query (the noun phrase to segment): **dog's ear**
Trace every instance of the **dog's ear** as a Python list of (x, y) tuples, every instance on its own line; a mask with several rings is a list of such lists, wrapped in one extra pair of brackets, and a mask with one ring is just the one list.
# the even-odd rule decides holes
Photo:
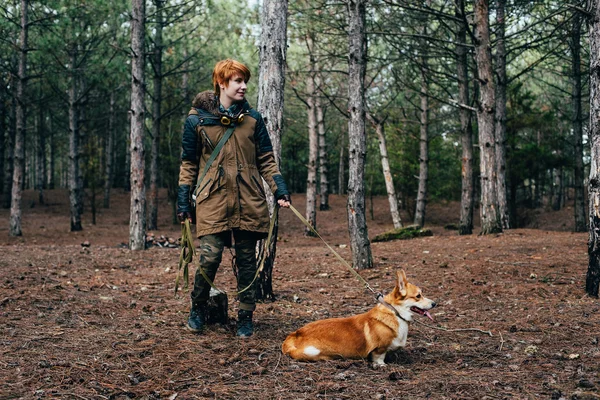
[(396, 283), (399, 292), (403, 297), (407, 295), (406, 294), (407, 280), (406, 275), (403, 269), (400, 269), (397, 273), (397, 285)]

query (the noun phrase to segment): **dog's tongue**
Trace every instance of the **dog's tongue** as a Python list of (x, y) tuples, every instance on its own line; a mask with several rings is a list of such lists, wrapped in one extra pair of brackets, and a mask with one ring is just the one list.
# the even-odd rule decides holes
[(433, 317), (432, 317), (428, 311), (424, 311), (424, 315), (432, 321), (434, 321)]

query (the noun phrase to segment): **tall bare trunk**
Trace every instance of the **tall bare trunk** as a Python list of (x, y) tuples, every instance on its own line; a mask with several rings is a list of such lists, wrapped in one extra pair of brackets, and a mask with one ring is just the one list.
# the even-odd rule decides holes
[[(425, 222), (426, 208), (428, 189), (429, 143), (429, 109), (428, 58), (427, 43), (421, 39), (420, 48), (421, 56), (419, 61), (420, 65), (420, 76), (421, 80), (420, 99), (420, 131), (419, 154), (419, 181), (415, 209), (414, 224), (418, 226), (424, 226)], [(420, 30), (420, 33), (424, 38), (427, 34), (427, 17), (425, 17)], [(426, 6), (430, 8), (431, 0), (426, 0)]]
[(154, 69), (153, 82), (152, 111), (153, 116), (152, 133), (152, 143), (150, 173), (150, 180), (148, 208), (149, 217), (148, 220), (148, 230), (154, 230), (158, 228), (158, 164), (161, 127), (162, 79), (162, 59), (163, 45), (162, 34), (164, 22), (163, 21), (163, 5), (164, 0), (153, 0), (156, 7), (156, 21), (154, 43), (153, 65)]
[(419, 175), (419, 182), (416, 203), (416, 207), (414, 219), (414, 224), (420, 226), (424, 226), (426, 207), (428, 186), (429, 142), (429, 120), (428, 115), (429, 113), (428, 90), (426, 66), (426, 60), (424, 56), (421, 61), (424, 65), (421, 66), (421, 70), (420, 117)]
[(56, 157), (56, 146), (55, 139), (53, 131), (52, 116), (48, 117), (48, 125), (49, 141), (48, 148), (49, 152), (48, 157), (47, 180), (48, 188), (52, 190), (55, 188), (55, 177), (54, 177)]
[(16, 134), (16, 101), (17, 95), (16, 90), (18, 77), (14, 75), (11, 75), (11, 105), (9, 115), (9, 125), (6, 130), (5, 137), (5, 150), (4, 154), (5, 160), (4, 162), (3, 201), (2, 207), (6, 209), (10, 208), (12, 194), (11, 192), (14, 169), (14, 145)]
[[(315, 98), (315, 105), (319, 142), (319, 157), (318, 155), (319, 163), (319, 175), (320, 179), (319, 183), (320, 199), (320, 203), (319, 210), (324, 211), (330, 209), (329, 202), (329, 192), (328, 169), (328, 156), (326, 140), (326, 132), (324, 120), (324, 114), (320, 96), (316, 95)], [(317, 92), (321, 82), (318, 74), (316, 80)]]
[(115, 135), (115, 117), (116, 119), (115, 110), (116, 96), (113, 90), (110, 95), (109, 106), (109, 113), (108, 130), (105, 149), (105, 176), (104, 187), (103, 208), (110, 208), (110, 193), (114, 179), (114, 173), (115, 147), (114, 143)]
[(45, 137), (46, 133), (45, 124), (45, 117), (44, 106), (40, 104), (40, 109), (38, 115), (38, 124), (36, 146), (37, 153), (36, 156), (36, 163), (35, 167), (36, 171), (36, 190), (38, 193), (38, 200), (39, 204), (45, 204), (44, 196), (45, 180)]
[(76, 74), (76, 50), (73, 46), (70, 53), (71, 80), (68, 92), (69, 110), (69, 153), (68, 178), (70, 209), (70, 231), (82, 231), (81, 212), (81, 198), (79, 182), (80, 168), (80, 158), (79, 107), (79, 91), (78, 86), (79, 80)]
[(583, 143), (582, 90), (581, 67), (581, 33), (582, 17), (580, 11), (574, 10), (573, 21), (570, 44), (572, 56), (572, 125), (574, 140), (574, 185), (575, 197), (574, 202), (575, 232), (585, 232), (587, 228), (585, 213), (584, 182)]
[(22, 236), (21, 223), (21, 214), (22, 188), (24, 176), (24, 147), (26, 123), (25, 114), (25, 95), (27, 62), (28, 40), (28, 0), (21, 0), (21, 28), (19, 42), (19, 52), (18, 75), (16, 85), (16, 131), (14, 151), (14, 164), (9, 223), (9, 236)]
[[(459, 235), (471, 235), (473, 231), (474, 187), (473, 156), (472, 112), (467, 107), (461, 107), (459, 111), (460, 124), (461, 128), (462, 162), (461, 177), (462, 181), (461, 204), (461, 209), (459, 227)], [(467, 28), (466, 21), (464, 17), (465, 11), (465, 4), (464, 0), (457, 0), (456, 16), (459, 21), (458, 26), (456, 54), (457, 60), (457, 76), (459, 92), (459, 102), (463, 105), (470, 105), (467, 49), (466, 45), (467, 35)]]
[(489, 15), (488, 0), (475, 0), (475, 36), (476, 40), (475, 53), (478, 75), (477, 79), (479, 87), (480, 96), (477, 113), (479, 134), (481, 186), (481, 204), (480, 209), (482, 234), (502, 232), (502, 227), (498, 207), (496, 184), (496, 161), (494, 132), (495, 98), (494, 84), (492, 72), (492, 65), (491, 48), (489, 32)]
[[(307, 121), (309, 141), (309, 153), (307, 170), (306, 195), (306, 218), (313, 228), (317, 229), (316, 222), (317, 182), (318, 140), (317, 125), (315, 105), (315, 99), (316, 95), (315, 90), (314, 73), (314, 69), (311, 68), (311, 72), (307, 79), (306, 89), (307, 91)], [(314, 235), (310, 228), (305, 227), (305, 235), (310, 236)]]
[(507, 91), (506, 55), (505, 34), (505, 16), (506, 0), (498, 0), (496, 14), (497, 21), (496, 65), (496, 75), (497, 79), (496, 94), (495, 126), (496, 176), (496, 185), (498, 201), (498, 213), (501, 220), (502, 229), (511, 229), (506, 180), (506, 113)]
[(586, 291), (590, 296), (598, 297), (600, 284), (600, 4), (600, 0), (588, 0), (588, 9), (591, 13), (589, 27), (590, 57), (590, 114), (589, 131), (591, 146), (591, 160), (588, 195), (589, 219), (589, 237), (588, 248), (589, 260), (586, 281)]
[(145, 78), (144, 74), (145, 8), (145, 0), (132, 0), (132, 17), (131, 21), (132, 31), (131, 40), (132, 62), (132, 80), (130, 113), (131, 119), (130, 146), (131, 161), (130, 176), (131, 193), (130, 210), (129, 247), (133, 250), (145, 250), (146, 210), (145, 175), (144, 144), (145, 128), (144, 121), (145, 117), (144, 104), (145, 91), (144, 86)]
[[(276, 161), (280, 166), (281, 142), (281, 137), (283, 133), (283, 119), (285, 71), (287, 44), (287, 20), (288, 0), (264, 0), (262, 5), (261, 20), (260, 56), (258, 98), (257, 110), (262, 114), (271, 140)], [(277, 234), (278, 225), (274, 227), (274, 237), (257, 284), (257, 298), (270, 299), (274, 298), (272, 283), (273, 264), (276, 256)], [(271, 194), (269, 198), (270, 213), (274, 211), (274, 198)], [(262, 240), (258, 248), (263, 248), (264, 244)], [(270, 193), (268, 187), (265, 183), (266, 192)]]
[(338, 195), (342, 195), (346, 193), (347, 182), (345, 178), (345, 151), (346, 145), (345, 140), (346, 136), (345, 132), (341, 132), (339, 161), (338, 168)]
[(384, 124), (369, 113), (366, 113), (366, 117), (375, 129), (378, 137), (381, 161), (386, 188), (393, 224), (395, 229), (401, 228), (403, 225), (400, 216), (397, 197), (389, 162), (387, 147), (384, 129)]
[(366, 149), (365, 112), (364, 81), (366, 70), (367, 45), (366, 40), (366, 0), (347, 0), (349, 30), (348, 107), (350, 117), (348, 125), (349, 149), (349, 172), (347, 205), (349, 234), (354, 268), (359, 269), (371, 268), (373, 264), (365, 212), (365, 171)]

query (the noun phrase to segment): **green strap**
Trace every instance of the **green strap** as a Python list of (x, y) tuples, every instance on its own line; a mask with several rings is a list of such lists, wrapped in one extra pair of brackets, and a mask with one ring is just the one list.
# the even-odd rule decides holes
[[(175, 295), (179, 287), (181, 269), (183, 269), (184, 290), (187, 290), (189, 283), (189, 265), (196, 254), (189, 220), (186, 219), (182, 227), (181, 250), (175, 286)], [(273, 236), (274, 228), (277, 223), (278, 217), (278, 206), (276, 206), (271, 217), (268, 235), (264, 245), (264, 250), (259, 264), (251, 283), (241, 290), (229, 294), (234, 296), (242, 293), (249, 289), (254, 283), (261, 272), (264, 268), (264, 264), (269, 255), (269, 249)], [(200, 265), (197, 266), (198, 270), (204, 279), (208, 282), (211, 287), (220, 292), (227, 293), (218, 288), (206, 274)]]
[(197, 180), (197, 184), (194, 190), (193, 196), (194, 202), (197, 195), (197, 193), (204, 178), (209, 168), (217, 156), (224, 145), (230, 137), (235, 129), (233, 125), (228, 128), (223, 136), (216, 146), (205, 165), (204, 169), (202, 173)]

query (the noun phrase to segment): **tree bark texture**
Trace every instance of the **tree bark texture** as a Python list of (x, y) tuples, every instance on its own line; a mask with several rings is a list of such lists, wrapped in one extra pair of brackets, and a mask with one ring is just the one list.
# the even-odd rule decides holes
[(492, 72), (492, 61), (489, 28), (489, 15), (488, 0), (475, 0), (475, 37), (476, 41), (475, 52), (475, 58), (477, 66), (478, 81), (480, 96), (477, 111), (477, 115), (479, 135), (480, 159), (481, 193), (480, 215), (481, 219), (481, 234), (488, 234), (502, 232), (502, 227), (498, 207), (496, 184), (496, 161), (494, 132), (495, 100), (494, 82)]
[(349, 172), (347, 205), (349, 234), (354, 268), (359, 269), (371, 268), (373, 264), (365, 212), (365, 175), (366, 149), (365, 112), (364, 79), (366, 70), (366, 58), (367, 54), (366, 41), (366, 0), (348, 0), (347, 5), (348, 9), (349, 51), (348, 85), (349, 89), (348, 98), (348, 109), (350, 117), (348, 125), (349, 149)]
[(107, 209), (110, 207), (110, 193), (114, 179), (114, 175), (115, 147), (114, 143), (115, 139), (115, 106), (116, 100), (114, 91), (110, 93), (109, 108), (109, 113), (108, 130), (105, 149), (105, 177), (104, 188), (103, 207)]
[(9, 125), (5, 132), (4, 170), (3, 185), (4, 185), (3, 192), (3, 208), (9, 209), (11, 205), (11, 201), (12, 193), (11, 193), (14, 168), (14, 145), (16, 134), (16, 80), (19, 78), (12, 74), (11, 79), (11, 84), (12, 90), (11, 101), (12, 105), (9, 112)]
[(161, 119), (162, 85), (163, 81), (162, 70), (162, 63), (163, 43), (162, 34), (164, 22), (163, 21), (163, 5), (164, 0), (153, 0), (156, 7), (156, 20), (153, 55), (153, 69), (154, 73), (153, 78), (152, 113), (152, 143), (150, 163), (150, 181), (148, 201), (148, 230), (156, 230), (158, 227), (158, 192), (159, 150), (161, 131)]
[(574, 206), (575, 232), (585, 232), (587, 228), (585, 213), (584, 182), (583, 141), (582, 89), (581, 68), (581, 39), (582, 17), (580, 11), (574, 10), (570, 45), (572, 56), (572, 125), (574, 141)]
[(342, 195), (346, 193), (347, 183), (345, 176), (345, 151), (346, 145), (345, 140), (346, 136), (345, 132), (341, 132), (340, 147), (339, 159), (338, 168), (338, 195)]
[(11, 202), (9, 222), (9, 236), (22, 236), (21, 224), (22, 188), (24, 176), (24, 159), (25, 153), (24, 148), (26, 124), (25, 111), (25, 94), (27, 63), (28, 39), (28, 0), (21, 0), (21, 27), (19, 41), (19, 51), (18, 74), (16, 82), (16, 131), (14, 151), (14, 165), (11, 196)]
[(591, 159), (588, 195), (589, 217), (589, 237), (588, 248), (589, 260), (586, 281), (586, 291), (590, 296), (598, 297), (600, 282), (600, 4), (600, 0), (590, 0), (588, 4), (590, 13), (589, 31), (590, 53), (590, 114), (589, 131), (591, 146)]
[[(315, 93), (314, 70), (311, 66), (311, 71), (308, 75), (306, 84), (307, 96), (307, 122), (309, 141), (309, 153), (307, 169), (306, 196), (306, 219), (313, 228), (317, 228), (316, 224), (317, 212), (316, 214), (317, 192), (317, 176), (318, 146), (317, 119), (315, 105)], [(310, 236), (314, 236), (312, 230), (305, 226), (305, 235)]]
[[(419, 57), (421, 86), (420, 93), (420, 130), (419, 153), (419, 179), (415, 209), (414, 224), (422, 227), (425, 223), (426, 208), (428, 187), (429, 145), (429, 108), (428, 63), (428, 59), (427, 44), (424, 40), (420, 40), (420, 47), (421, 57)], [(421, 24), (420, 33), (424, 38), (427, 34), (427, 17), (423, 17)], [(432, 1), (426, 0), (426, 6), (430, 7)]]
[[(473, 156), (473, 140), (471, 111), (466, 108), (461, 107), (459, 111), (459, 116), (461, 129), (460, 133), (462, 150), (461, 171), (461, 207), (459, 227), (458, 231), (460, 235), (470, 235), (473, 231), (474, 187)], [(465, 6), (464, 0), (457, 0), (456, 15), (458, 20), (456, 56), (457, 58), (457, 73), (459, 96), (459, 102), (466, 105), (470, 105), (467, 47), (465, 46), (467, 38), (467, 26), (464, 20)]]
[(131, 120), (130, 143), (131, 164), (130, 173), (131, 196), (130, 201), (129, 247), (133, 250), (145, 250), (146, 213), (145, 172), (144, 147), (145, 126), (144, 122), (145, 116), (144, 106), (145, 84), (144, 68), (145, 14), (145, 0), (132, 0), (132, 18), (131, 22), (132, 30), (131, 40), (132, 62), (132, 80), (130, 116)]
[[(316, 95), (315, 98), (315, 105), (319, 142), (318, 146), (319, 148), (319, 153), (318, 157), (319, 161), (319, 179), (320, 203), (319, 210), (324, 211), (330, 209), (329, 202), (329, 191), (328, 168), (328, 156), (326, 140), (326, 132), (324, 120), (324, 114), (320, 96)], [(316, 76), (316, 82), (315, 80), (317, 94), (321, 81), (318, 74)]]
[[(260, 39), (258, 100), (257, 109), (262, 115), (272, 143), (276, 162), (280, 166), (281, 140), (283, 132), (283, 119), (286, 55), (287, 47), (287, 20), (288, 0), (263, 0), (261, 16), (261, 35)], [(257, 299), (273, 299), (272, 277), (274, 261), (276, 256), (278, 225), (274, 229), (273, 240), (269, 247), (268, 255), (265, 261), (263, 270), (260, 274), (257, 285)], [(270, 212), (273, 213), (275, 204), (273, 195), (269, 195), (268, 199)], [(257, 244), (259, 248), (264, 248), (264, 239)], [(270, 188), (265, 184), (266, 193), (270, 193)]]
[(41, 103), (37, 118), (38, 116), (38, 124), (36, 146), (36, 162), (35, 166), (36, 172), (36, 190), (38, 193), (38, 203), (42, 205), (45, 204), (44, 198), (45, 178), (45, 137), (46, 133), (45, 124), (45, 116), (44, 107)]
[(399, 229), (403, 226), (399, 211), (398, 202), (390, 166), (384, 129), (384, 124), (369, 113), (366, 113), (366, 117), (373, 126), (375, 128), (378, 139), (382, 167), (390, 208), (393, 224), (395, 229)]
[(69, 155), (68, 178), (70, 209), (70, 231), (82, 231), (81, 212), (82, 208), (80, 204), (81, 198), (79, 181), (80, 169), (80, 157), (79, 108), (79, 92), (78, 85), (79, 81), (76, 70), (76, 50), (74, 45), (71, 49), (70, 59), (71, 77), (70, 86), (68, 90), (69, 112)]
[(428, 91), (426, 58), (422, 56), (421, 61), (423, 64), (421, 67), (420, 118), (420, 131), (419, 154), (419, 180), (415, 211), (414, 224), (418, 226), (424, 226), (425, 218), (428, 186), (429, 144), (429, 123), (428, 116), (429, 112)]
[(496, 19), (497, 17), (496, 44), (496, 99), (495, 122), (496, 180), (496, 185), (498, 201), (498, 211), (501, 223), (503, 229), (510, 229), (510, 210), (508, 204), (508, 198), (506, 180), (506, 121), (507, 85), (506, 58), (505, 29), (506, 27), (505, 21), (506, 0), (497, 0)]

